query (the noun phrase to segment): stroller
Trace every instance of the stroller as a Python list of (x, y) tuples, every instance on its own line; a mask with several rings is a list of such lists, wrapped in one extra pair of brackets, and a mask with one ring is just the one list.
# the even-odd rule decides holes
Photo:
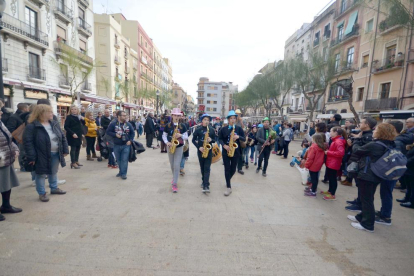
[(100, 162), (103, 161), (103, 157), (104, 159), (108, 159), (109, 157), (109, 150), (107, 144), (105, 140), (105, 130), (101, 128), (97, 131), (98, 135), (98, 142), (97, 147), (100, 149), (98, 149), (100, 152), (100, 156), (97, 160)]

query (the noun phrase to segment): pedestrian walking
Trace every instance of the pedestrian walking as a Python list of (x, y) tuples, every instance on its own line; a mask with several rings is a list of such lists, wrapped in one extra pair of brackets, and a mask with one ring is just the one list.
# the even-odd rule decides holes
[(69, 153), (67, 141), (59, 125), (53, 118), (53, 111), (51, 106), (39, 104), (34, 109), (29, 118), (23, 137), (26, 156), (28, 164), (33, 165), (36, 174), (35, 179), (37, 192), (38, 192), (40, 201), (48, 203), (49, 199), (45, 190), (45, 182), (47, 176), (51, 192), (49, 193), (60, 195), (66, 194), (66, 192), (58, 188), (58, 179), (57, 175), (59, 166), (66, 167), (65, 156)]
[(96, 154), (95, 147), (96, 140), (98, 127), (97, 128), (96, 121), (93, 117), (93, 113), (91, 112), (86, 112), (85, 123), (86, 128), (87, 126), (87, 132), (85, 135), (87, 146), (86, 148), (87, 158), (88, 161), (94, 161), (94, 158), (98, 158)]
[(71, 168), (78, 169), (83, 165), (79, 163), (79, 158), (80, 150), (82, 143), (83, 130), (82, 129), (82, 122), (85, 118), (79, 114), (79, 109), (76, 105), (72, 105), (70, 109), (70, 115), (66, 117), (64, 128), (66, 131), (67, 142), (70, 147)]

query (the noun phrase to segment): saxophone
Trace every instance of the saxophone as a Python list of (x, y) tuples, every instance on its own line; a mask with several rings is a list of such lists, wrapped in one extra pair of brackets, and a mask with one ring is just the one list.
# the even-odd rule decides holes
[(238, 148), (238, 145), (234, 140), (235, 125), (233, 125), (233, 129), (230, 136), (229, 146), (228, 157), (233, 157), (234, 155), (235, 150)]
[(208, 143), (209, 133), (209, 128), (207, 124), (207, 131), (204, 137), (204, 141), (203, 146), (204, 150), (202, 154), (202, 158), (207, 158), (210, 150), (211, 150), (212, 147), (211, 146), (209, 142)]
[(169, 150), (170, 153), (173, 154), (175, 153), (176, 148), (179, 144), (178, 138), (177, 140), (175, 137), (178, 132), (178, 123), (173, 133), (171, 142), (172, 144)]

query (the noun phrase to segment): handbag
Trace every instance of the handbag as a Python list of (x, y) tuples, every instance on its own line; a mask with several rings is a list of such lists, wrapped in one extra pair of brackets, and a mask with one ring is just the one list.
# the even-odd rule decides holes
[(82, 130), (83, 135), (86, 135), (88, 132), (88, 127), (85, 125), (81, 124)]
[(15, 130), (11, 133), (12, 137), (20, 144), (23, 144), (23, 134), (26, 126), (24, 122), (23, 124), (22, 124)]

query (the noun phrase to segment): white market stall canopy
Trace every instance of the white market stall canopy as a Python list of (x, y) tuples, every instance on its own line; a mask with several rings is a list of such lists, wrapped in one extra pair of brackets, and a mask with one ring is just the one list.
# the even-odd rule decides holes
[[(338, 114), (342, 116), (342, 119), (351, 119), (355, 117), (353, 113), (340, 113), (342, 114)], [(329, 119), (335, 114), (318, 114), (317, 117), (317, 119)]]

